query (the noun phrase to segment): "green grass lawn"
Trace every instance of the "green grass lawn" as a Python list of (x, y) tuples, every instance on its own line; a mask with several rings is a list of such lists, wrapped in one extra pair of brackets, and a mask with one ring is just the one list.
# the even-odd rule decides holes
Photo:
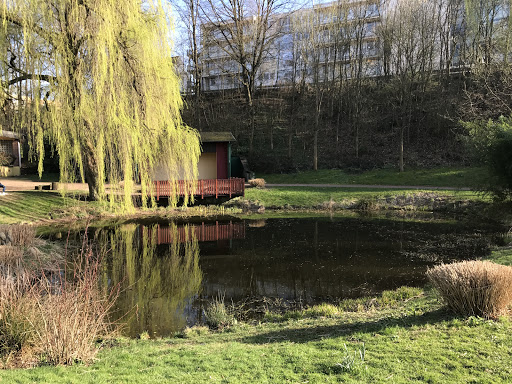
[(470, 191), (428, 191), (405, 189), (382, 189), (360, 188), (333, 188), (311, 187), (277, 187), (264, 189), (250, 188), (246, 190), (245, 198), (252, 201), (258, 201), (266, 207), (285, 207), (287, 206), (309, 208), (315, 208), (332, 200), (337, 203), (346, 201), (365, 200), (392, 198), (398, 196), (416, 196), (433, 194), (455, 200), (478, 200), (483, 198), (478, 193)]
[(505, 247), (494, 250), (488, 258), (488, 260), (492, 261), (499, 264), (505, 265), (512, 266), (512, 244), (511, 244), (507, 247)]
[[(90, 366), (78, 365), (70, 367), (41, 367), (32, 369), (4, 371), (0, 373), (1, 382), (16, 383), (46, 382), (59, 383), (259, 383), (426, 383), (509, 383), (512, 379), (512, 344), (509, 339), (512, 326), (510, 320), (489, 321), (477, 318), (465, 319), (454, 317), (443, 309), (433, 291), (420, 291), (420, 295), (396, 302), (391, 301), (381, 307), (339, 311), (321, 305), (315, 310), (304, 311), (297, 316), (276, 316), (271, 320), (253, 324), (242, 323), (222, 331), (208, 331), (203, 328), (193, 328), (179, 337), (156, 340), (123, 340), (116, 346), (103, 349), (98, 356), (99, 360)], [(378, 305), (386, 301), (377, 298)]]
[(485, 168), (444, 168), (410, 170), (400, 173), (395, 169), (382, 169), (369, 171), (358, 174), (350, 174), (338, 169), (328, 170), (308, 171), (289, 174), (263, 174), (257, 176), (264, 178), (267, 183), (282, 183), (287, 184), (291, 183), (306, 184), (352, 184), (375, 185), (393, 185), (416, 186), (451, 187), (459, 188), (463, 187), (476, 188), (480, 186), (487, 176), (487, 172)]
[(30, 174), (21, 176), (21, 178), (25, 178), (31, 181), (38, 182), (58, 182), (60, 178), (60, 177), (59, 173), (45, 173), (47, 172), (43, 173), (41, 178), (40, 179), (38, 174)]
[(71, 217), (84, 215), (88, 211), (95, 210), (96, 204), (78, 200), (71, 197), (63, 197), (58, 193), (47, 191), (22, 192), (14, 191), (0, 197), (0, 223), (5, 224), (28, 222), (32, 222), (45, 219), (50, 219), (50, 213), (53, 213), (53, 218), (58, 218), (66, 215), (66, 212)]

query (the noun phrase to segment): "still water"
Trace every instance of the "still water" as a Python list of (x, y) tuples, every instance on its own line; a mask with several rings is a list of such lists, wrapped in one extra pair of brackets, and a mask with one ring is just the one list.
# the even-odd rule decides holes
[[(129, 336), (136, 336), (144, 331), (156, 336), (165, 336), (202, 320), (203, 307), (208, 300), (223, 297), (227, 303), (266, 298), (281, 299), (285, 302), (308, 304), (325, 301), (336, 302), (343, 298), (372, 294), (404, 285), (421, 286), (425, 284), (424, 272), (430, 266), (443, 262), (481, 257), (489, 253), (490, 246), (499, 241), (500, 227), (482, 224), (428, 218), (423, 220), (315, 217), (311, 218), (252, 220), (228, 220), (179, 224), (167, 222), (136, 222), (89, 230), (88, 239), (109, 249), (102, 263), (102, 284), (110, 287), (119, 285), (121, 289), (114, 315), (126, 322), (124, 333)], [(84, 234), (76, 233), (76, 240)]]

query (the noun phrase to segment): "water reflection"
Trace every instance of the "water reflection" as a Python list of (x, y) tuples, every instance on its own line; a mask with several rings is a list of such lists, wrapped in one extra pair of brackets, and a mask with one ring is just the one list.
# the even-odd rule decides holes
[(124, 333), (130, 336), (135, 336), (146, 330), (151, 335), (168, 335), (186, 325), (188, 321), (194, 321), (195, 314), (191, 309), (191, 303), (197, 296), (201, 286), (202, 274), (199, 264), (199, 246), (189, 226), (179, 227), (171, 223), (166, 229), (166, 233), (176, 239), (188, 239), (167, 244), (158, 243), (158, 225), (144, 226), (129, 224), (106, 231), (100, 237), (111, 245), (111, 252), (104, 264), (105, 282), (112, 286), (120, 283), (121, 291), (113, 318), (121, 318), (122, 322), (126, 322)]
[(271, 219), (255, 221), (216, 221), (184, 225), (140, 222), (97, 229), (88, 236), (96, 238), (94, 242), (112, 248), (103, 265), (104, 283), (110, 285), (121, 284), (121, 291), (115, 315), (128, 323), (124, 333), (133, 337), (144, 331), (157, 335), (166, 335), (201, 320), (202, 306), (205, 301), (223, 295), (226, 301), (270, 297), (305, 303), (339, 300), (343, 298), (371, 294), (403, 285), (422, 286), (425, 282), (424, 273), (427, 267), (437, 263), (485, 256), (501, 228), (474, 223), (379, 220), (364, 218), (304, 218), (300, 219)]

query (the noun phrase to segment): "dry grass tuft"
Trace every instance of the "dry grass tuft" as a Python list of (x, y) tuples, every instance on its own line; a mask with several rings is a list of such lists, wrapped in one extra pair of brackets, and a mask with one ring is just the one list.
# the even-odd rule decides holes
[(29, 246), (33, 244), (35, 239), (35, 229), (31, 226), (23, 224), (15, 224), (13, 225), (0, 225), (0, 242), (4, 244), (16, 246)]
[(252, 179), (248, 182), (251, 187), (261, 188), (261, 189), (265, 188), (266, 183), (264, 179), (262, 178), (254, 178), (256, 179)]
[(465, 316), (479, 316), (487, 318), (496, 318), (505, 313), (512, 300), (512, 267), (505, 266), (486, 261), (465, 261), (457, 263), (440, 265), (428, 270), (427, 275), (431, 283), (440, 293), (449, 308), (456, 313)]

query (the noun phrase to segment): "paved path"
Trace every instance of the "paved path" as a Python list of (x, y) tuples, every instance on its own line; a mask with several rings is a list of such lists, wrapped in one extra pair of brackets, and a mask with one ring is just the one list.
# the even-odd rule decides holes
[(425, 186), (411, 186), (389, 185), (375, 185), (353, 184), (276, 184), (270, 183), (272, 184), (266, 184), (266, 187), (307, 187), (330, 188), (357, 188), (380, 189), (406, 189), (429, 190), (457, 190), (468, 191), (472, 189), (463, 187), (458, 188), (454, 187), (447, 187)]
[[(384, 185), (345, 184), (277, 184), (271, 183), (265, 185), (270, 188), (275, 187), (301, 187), (324, 188), (356, 188), (379, 189), (407, 189), (430, 190), (460, 190), (467, 191), (472, 189), (464, 187), (459, 188), (453, 187), (416, 186)], [(37, 185), (42, 185), (50, 186), (52, 182), (42, 181), (33, 181), (28, 178), (22, 177), (11, 177), (7, 178), (1, 178), (0, 182), (5, 185), (7, 191), (34, 191)], [(67, 190), (80, 191), (88, 191), (88, 186), (84, 183), (66, 183)]]
[[(21, 177), (6, 177), (0, 179), (0, 181), (6, 188), (6, 192), (13, 191), (33, 191), (37, 188), (35, 187), (40, 185), (47, 186), (51, 186), (52, 183), (47, 181), (33, 181), (27, 178)], [(78, 191), (88, 191), (88, 185), (84, 183), (69, 183), (65, 184), (67, 190)]]

